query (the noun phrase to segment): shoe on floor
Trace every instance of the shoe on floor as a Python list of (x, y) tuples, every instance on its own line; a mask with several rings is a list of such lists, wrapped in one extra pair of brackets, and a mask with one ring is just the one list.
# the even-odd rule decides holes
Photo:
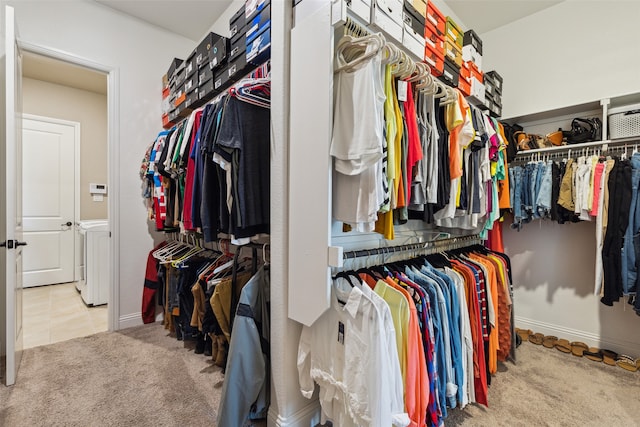
[(590, 360), (597, 362), (602, 362), (603, 360), (603, 355), (602, 351), (598, 348), (594, 347), (592, 347), (582, 353), (584, 354), (583, 355)]
[(560, 351), (564, 353), (571, 353), (572, 349), (571, 344), (568, 340), (564, 339), (559, 339), (555, 344), (555, 348)]

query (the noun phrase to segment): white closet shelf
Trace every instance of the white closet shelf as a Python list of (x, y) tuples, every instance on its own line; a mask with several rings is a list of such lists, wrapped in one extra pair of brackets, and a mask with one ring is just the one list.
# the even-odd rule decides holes
[[(526, 133), (540, 134), (544, 135), (559, 129), (570, 130), (573, 118), (580, 117), (600, 118), (602, 122), (602, 133), (603, 137), (609, 136), (609, 128), (608, 117), (610, 108), (629, 106), (640, 102), (640, 93), (629, 93), (572, 105), (564, 106), (548, 110), (536, 112), (529, 114), (503, 118), (502, 121), (511, 124), (520, 124)], [(598, 146), (610, 144), (621, 144), (640, 141), (640, 136), (621, 139), (599, 141), (587, 143), (547, 148), (528, 150), (518, 153), (524, 155), (536, 153), (545, 153)]]

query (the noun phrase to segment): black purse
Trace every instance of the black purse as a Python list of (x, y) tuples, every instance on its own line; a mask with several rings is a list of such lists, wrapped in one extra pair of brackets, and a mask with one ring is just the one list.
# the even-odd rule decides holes
[(563, 131), (563, 134), (566, 138), (568, 144), (577, 144), (602, 140), (602, 121), (598, 118), (573, 118), (570, 131)]

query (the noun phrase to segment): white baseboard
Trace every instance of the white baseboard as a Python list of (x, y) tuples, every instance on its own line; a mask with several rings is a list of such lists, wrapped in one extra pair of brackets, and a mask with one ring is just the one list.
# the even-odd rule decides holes
[(273, 406), (268, 413), (268, 427), (314, 427), (320, 423), (320, 408), (318, 400), (313, 400), (311, 403), (289, 417), (283, 417), (271, 410)]
[(578, 330), (523, 317), (515, 316), (515, 324), (517, 328), (529, 329), (547, 335), (552, 335), (572, 341), (581, 341), (586, 343), (591, 346), (602, 348), (610, 349), (619, 353), (628, 354), (640, 354), (640, 344), (630, 341), (606, 338), (594, 333)]
[(142, 316), (141, 312), (137, 312), (139, 313), (134, 313), (126, 315), (120, 316), (118, 324), (118, 330), (136, 326), (143, 325)]

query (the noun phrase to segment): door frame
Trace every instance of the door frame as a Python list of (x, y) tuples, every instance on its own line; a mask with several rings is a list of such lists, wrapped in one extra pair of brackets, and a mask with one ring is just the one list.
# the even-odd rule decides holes
[(62, 51), (44, 46), (28, 42), (18, 38), (18, 44), (22, 50), (83, 67), (106, 74), (107, 78), (107, 146), (108, 151), (107, 184), (109, 195), (107, 199), (108, 207), (108, 219), (111, 238), (109, 240), (110, 265), (109, 294), (107, 310), (109, 331), (119, 330), (120, 296), (119, 280), (120, 276), (120, 266), (117, 249), (120, 243), (119, 210), (120, 205), (119, 168), (119, 131), (120, 127), (119, 118), (119, 68), (103, 64)]
[[(76, 224), (80, 217), (80, 176), (81, 158), (80, 154), (81, 146), (81, 125), (79, 122), (66, 120), (44, 116), (23, 113), (23, 127), (22, 131), (24, 132), (24, 120), (30, 120), (53, 124), (73, 127), (74, 131), (74, 204), (73, 223), (72, 230), (77, 231)], [(80, 280), (78, 269), (78, 261), (79, 251), (77, 245), (77, 239), (74, 232), (73, 245), (73, 273), (74, 281)], [(23, 159), (24, 157), (24, 147), (23, 149)], [(23, 194), (23, 204), (25, 196)], [(24, 145), (24, 137), (23, 142)]]

